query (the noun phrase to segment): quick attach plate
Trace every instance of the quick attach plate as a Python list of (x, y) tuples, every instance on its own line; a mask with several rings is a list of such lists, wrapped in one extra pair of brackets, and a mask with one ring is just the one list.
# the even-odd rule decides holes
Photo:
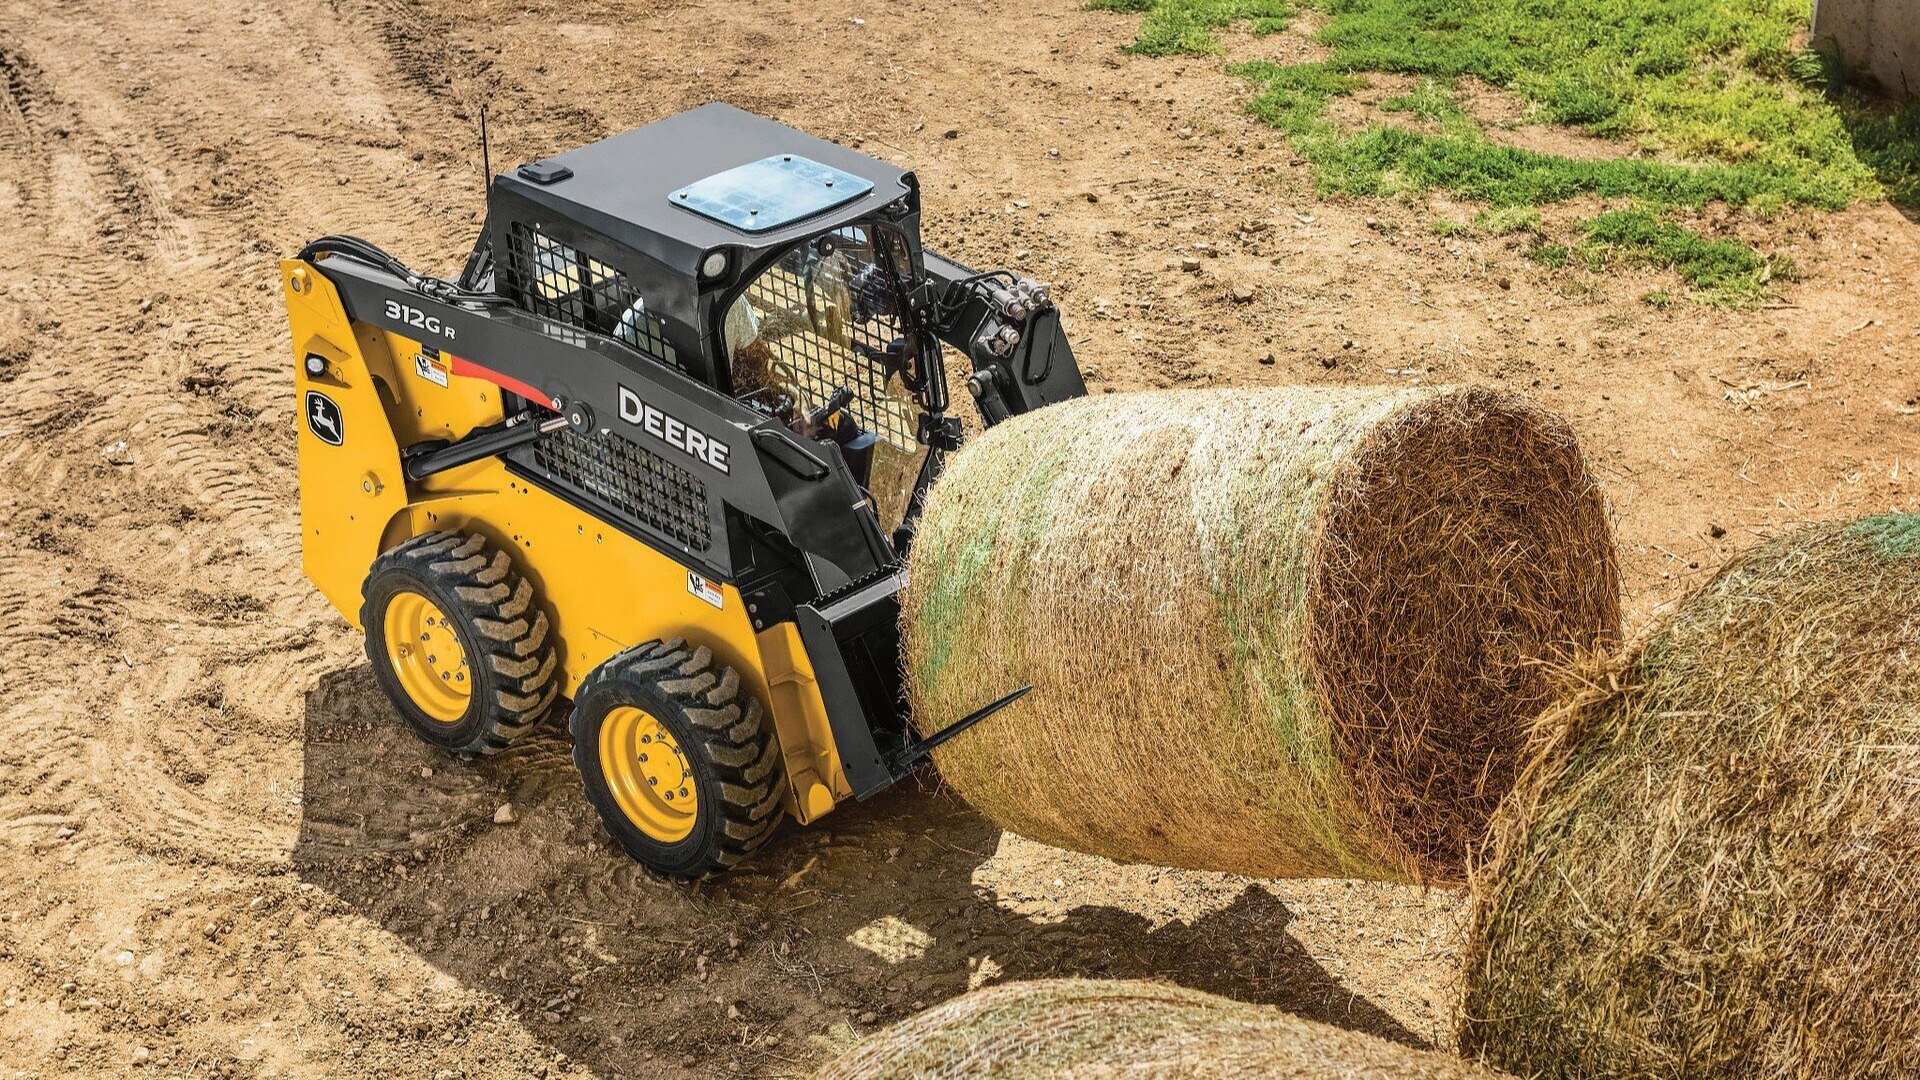
[(709, 176), (672, 193), (669, 202), (748, 233), (761, 233), (811, 217), (866, 195), (874, 187), (870, 181), (795, 154), (771, 156)]

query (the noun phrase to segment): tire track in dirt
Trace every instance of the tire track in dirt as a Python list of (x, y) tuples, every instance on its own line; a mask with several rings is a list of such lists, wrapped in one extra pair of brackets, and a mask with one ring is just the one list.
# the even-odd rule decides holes
[[(95, 443), (133, 459), (140, 482), (161, 502), (169, 489), (223, 527), (188, 532), (214, 540), (255, 528), (270, 564), (251, 567), (282, 580), (295, 577), (298, 542), (289, 511), (294, 498), (284, 470), (291, 461), (291, 437), (280, 430), (269, 456), (280, 469), (261, 470), (229, 440), (212, 437), (218, 426), (193, 399), (169, 390), (175, 380), (226, 397), (251, 421), (271, 410), (285, 416), (285, 364), (277, 311), (261, 320), (257, 304), (232, 301), (257, 290), (237, 287), (245, 275), (271, 269), (216, 256), (201, 261), (216, 277), (198, 318), (132, 318), (129, 332), (159, 331), (145, 368), (120, 366), (107, 370), (85, 400), (90, 407), (110, 399), (117, 406), (104, 417), (79, 408), (60, 391), (75, 375), (70, 367), (31, 371), (23, 390), (19, 420), (35, 432), (63, 429), (68, 440), (39, 441), (14, 456), (16, 491), (49, 490), (70, 481), (74, 441)], [(118, 257), (178, 269), (194, 262), (192, 232), (171, 226), (184, 217), (173, 209), (170, 186), (146, 182), (145, 160), (192, 160), (197, 128), (165, 122), (136, 132), (121, 103), (149, 96), (90, 84), (88, 97), (68, 107), (75, 117), (67, 136), (87, 145), (99, 186), (116, 200), (115, 220), (136, 222), (140, 229), (105, 226)], [(120, 774), (144, 775), (148, 781), (124, 784), (107, 803), (142, 849), (154, 854), (230, 862), (236, 870), (259, 871), (286, 843), (271, 831), (256, 832), (247, 821), (222, 822), (209, 804), (167, 781), (165, 763), (142, 749), (139, 725), (109, 722), (94, 763), (114, 762)], [(465, 60), (449, 48), (420, 45), (444, 40), (435, 28), (400, 4), (374, 2), (374, 24), (408, 80), (447, 102), (451, 96), (433, 75)], [(270, 185), (256, 185), (245, 195), (225, 198), (218, 210), (245, 223), (236, 245), (244, 252), (261, 247), (262, 209), (292, 201), (306, 215), (316, 211), (306, 200), (264, 198)], [(301, 650), (274, 649), (248, 659), (254, 687), (273, 687), (283, 702), (289, 680), (314, 674)], [(194, 692), (194, 679), (174, 676), (121, 696), (107, 715), (118, 716), (158, 707), (176, 708)], [(362, 136), (353, 145), (392, 156), (400, 139)], [(130, 412), (138, 415), (139, 439), (111, 439)], [(218, 658), (225, 654), (219, 644), (195, 641), (192, 652)], [(208, 327), (263, 326), (267, 334), (213, 330)], [(315, 193), (322, 205), (336, 200), (323, 182)], [(198, 552), (188, 548), (173, 561), (192, 565)], [(340, 173), (342, 180), (376, 172), (365, 169)], [(125, 287), (137, 287), (137, 275), (122, 274)], [(144, 317), (152, 301), (142, 297), (137, 308)], [(176, 291), (184, 281), (170, 277), (165, 287)], [(245, 396), (223, 394), (238, 386)], [(328, 169), (345, 168), (337, 157)], [(167, 82), (158, 72), (148, 82)]]
[[(609, 133), (605, 118), (581, 103), (540, 93), (500, 67), (487, 52), (458, 44), (463, 36), (452, 21), (410, 0), (365, 0), (374, 13), (373, 24), (394, 68), (423, 93), (446, 109), (448, 118), (470, 126), (467, 134), (471, 141), (452, 156), (468, 167), (479, 191), (486, 185), (469, 150), (477, 144), (479, 110), (484, 103), (491, 118), (513, 131), (518, 120), (536, 123), (542, 154), (600, 139)], [(509, 147), (495, 145), (495, 167), (505, 168)]]
[[(29, 61), (19, 53), (4, 35), (0, 35), (0, 151), (21, 160), (29, 160), (41, 156), (42, 146), (38, 128), (32, 116), (36, 80)], [(30, 180), (38, 178), (29, 171), (24, 177)]]
[[(458, 1061), (471, 1047), (509, 1076), (544, 1070), (551, 1058), (488, 998), (462, 989), (333, 901), (287, 877), (300, 809), (302, 688), (352, 662), (358, 647), (311, 594), (275, 595), (299, 577), (286, 347), (273, 260), (321, 221), (351, 226), (369, 204), (388, 203), (401, 220), (431, 180), (414, 174), (379, 89), (395, 83), (378, 44), (359, 37), (365, 8), (257, 13), (240, 4), (171, 2), (136, 11), (112, 4), (63, 4), (57, 16), (17, 3), (0, 5), (6, 101), (0, 108), (0, 173), (33, 176), (51, 152), (70, 168), (59, 186), (21, 185), (16, 242), (0, 250), (0, 281), (28, 280), (26, 301), (46, 328), (0, 406), (0, 541), (27, 531), (46, 546), (0, 563), (0, 645), (19, 678), (0, 710), (15, 736), (0, 751), (0, 852), (27, 874), (0, 879), (0, 960), (77, 1017), (41, 1059), (86, 1075), (123, 1067), (137, 1042), (160, 1064), (225, 1061), (280, 1074), (311, 1060), (359, 1063), (338, 1071), (383, 1075)], [(199, 958), (152, 951), (167, 923), (209, 912)], [(259, 20), (271, 43), (197, 32)], [(262, 1021), (288, 1023), (304, 1037), (262, 1035)], [(231, 164), (272, 166), (231, 183)], [(330, 100), (318, 80), (360, 92)]]
[[(266, 203), (294, 202), (303, 213), (330, 201), (323, 186), (318, 197), (272, 198), (270, 184), (256, 184), (268, 197), (252, 196), (227, 206), (236, 237), (215, 259), (211, 275), (161, 274), (154, 287), (189, 291), (200, 318), (147, 315), (151, 297), (137, 299), (137, 314), (123, 325), (95, 323), (94, 333), (123, 332), (148, 339), (144, 365), (101, 365), (93, 393), (116, 401), (116, 419), (137, 415), (144, 439), (130, 448), (145, 478), (179, 485), (207, 510), (241, 519), (241, 524), (289, 526), (291, 434), (278, 426), (259, 432), (268, 436), (267, 461), (237, 445), (256, 436), (254, 421), (275, 408), (285, 415), (285, 353), (280, 312), (266, 303), (273, 276), (269, 253), (277, 248), (260, 233), (259, 209)], [(95, 152), (111, 188), (134, 196), (118, 217), (179, 219), (166, 192), (154, 185), (127, 181), (152, 170), (142, 165), (128, 166), (125, 152)], [(153, 160), (189, 159), (190, 126), (162, 124), (151, 129), (158, 144), (146, 152)], [(28, 401), (43, 386), (56, 400), (86, 365), (63, 364), (24, 386)], [(95, 147), (136, 146), (147, 140), (124, 123), (83, 133)], [(157, 236), (145, 252), (123, 243), (117, 254), (173, 260), (183, 254), (177, 241)], [(52, 458), (70, 456), (65, 446), (41, 443), (14, 464), (40, 479), (35, 469)], [(224, 398), (223, 415), (211, 417), (180, 389), (184, 384)], [(113, 276), (110, 268), (96, 266), (88, 276), (89, 292), (122, 293), (137, 283), (123, 272), (119, 289), (98, 290), (101, 272)], [(123, 96), (109, 86), (94, 95), (108, 102)], [(221, 428), (240, 428), (238, 439), (217, 437)], [(294, 549), (275, 543), (271, 547), (290, 559)], [(163, 115), (194, 111), (162, 108)], [(81, 111), (113, 113), (105, 107)]]
[[(285, 540), (291, 533), (283, 501), (288, 485), (247, 466), (248, 457), (210, 439), (211, 426), (180, 402), (180, 383), (168, 377), (165, 358), (194, 348), (187, 336), (176, 330), (164, 334), (158, 361), (98, 365), (85, 395), (75, 398), (70, 385), (87, 377), (85, 367), (31, 363), (5, 416), (33, 436), (11, 454), (7, 487), (24, 501), (39, 493), (63, 490), (76, 479), (70, 463), (92, 443), (114, 466), (146, 458), (135, 479), (154, 505), (202, 505), (236, 529), (279, 525), (279, 565), (261, 568), (283, 574), (292, 565)], [(104, 810), (121, 818), (123, 835), (160, 852), (233, 857), (237, 867), (256, 871), (266, 862), (283, 863), (288, 835), (260, 834), (246, 820), (223, 814), (169, 782), (145, 748), (145, 726), (154, 712), (174, 708), (193, 688), (177, 676), (162, 682), (128, 680), (118, 700), (94, 714), (107, 717), (88, 758), (94, 774), (115, 777)], [(69, 109), (77, 119), (64, 135), (86, 146), (95, 179), (113, 198), (117, 219), (153, 229), (108, 227), (104, 231), (116, 238), (104, 254), (140, 263), (155, 260), (179, 269), (192, 253), (192, 234), (166, 204), (165, 188), (146, 178), (154, 169), (129, 162), (127, 148), (138, 144), (123, 131), (98, 131), (83, 121), (88, 108)], [(117, 277), (124, 286), (139, 287), (138, 276), (125, 268), (73, 259), (63, 266), (73, 280), (48, 282), (56, 289), (83, 281), (92, 289)], [(45, 629), (56, 636), (133, 620), (87, 606), (84, 596)], [(91, 329), (111, 342), (113, 326), (101, 322)], [(210, 545), (231, 541), (199, 529)], [(40, 98), (52, 97), (44, 82), (31, 88)], [(16, 59), (8, 69), (16, 75), (29, 69)], [(107, 441), (115, 431), (126, 431), (134, 437)], [(193, 654), (220, 656), (217, 645)], [(141, 583), (163, 593), (165, 581)], [(206, 562), (189, 549), (186, 562)], [(137, 306), (143, 315), (152, 302), (142, 299)], [(123, 551), (108, 557), (128, 563)]]

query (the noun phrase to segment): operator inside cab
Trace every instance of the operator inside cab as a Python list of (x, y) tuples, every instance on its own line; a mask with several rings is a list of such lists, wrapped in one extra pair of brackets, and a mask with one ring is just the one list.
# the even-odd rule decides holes
[(736, 398), (784, 422), (798, 437), (837, 444), (855, 480), (873, 496), (885, 524), (892, 528), (902, 520), (925, 450), (917, 441), (920, 406), (906, 379), (912, 342), (899, 317), (901, 286), (890, 269), (890, 253), (877, 256), (867, 228), (853, 225), (795, 245), (752, 281), (729, 306), (722, 325)]
[[(752, 287), (729, 307), (723, 331), (729, 346), (733, 384), (737, 396), (777, 416), (800, 438), (831, 442), (839, 446), (857, 482), (864, 488), (870, 482), (872, 450), (879, 437), (863, 429), (847, 407), (851, 400), (851, 387), (838, 387), (825, 401), (818, 401), (790, 363), (777, 357), (798, 343), (774, 336), (783, 332), (789, 337), (795, 333), (821, 334), (819, 330), (779, 318), (780, 307), (764, 313), (754, 304)], [(808, 268), (810, 273), (819, 270), (818, 264)], [(827, 341), (834, 340), (828, 327)], [(840, 259), (837, 253), (826, 258)]]

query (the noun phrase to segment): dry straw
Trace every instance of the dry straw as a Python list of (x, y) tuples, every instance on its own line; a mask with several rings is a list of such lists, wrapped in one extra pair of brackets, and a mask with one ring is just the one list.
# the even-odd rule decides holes
[(1002, 985), (960, 996), (879, 1033), (815, 1075), (815, 1080), (1198, 1080), (1283, 1077), (1302, 1080), (1494, 1080), (1496, 1073), (1460, 1060), (1317, 1023), (1268, 1007), (1246, 1004), (1190, 990), (1146, 982), (1061, 980)]
[(1108, 395), (1051, 407), (996, 427), (957, 455), (930, 498), (913, 554), (904, 614), (908, 680), (915, 716), (947, 720), (1027, 682), (1037, 691), (937, 753), (939, 770), (958, 792), (1002, 826), (1044, 842), (1125, 860), (1264, 875), (1456, 881), (1493, 808), (1512, 783), (1528, 723), (1552, 694), (1544, 664), (1612, 644), (1618, 625), (1617, 568), (1603, 502), (1567, 425), (1519, 398), (1485, 390), (1244, 389)]
[(1791, 533), (1737, 560), (1637, 642), (1624, 661), (1539, 725), (1541, 751), (1498, 818), (1490, 864), (1476, 872), (1461, 1032), (1462, 1047), (1519, 1074), (1553, 1077), (1854, 1078), (1920, 1075), (1920, 596), (1920, 515), (1892, 515)]

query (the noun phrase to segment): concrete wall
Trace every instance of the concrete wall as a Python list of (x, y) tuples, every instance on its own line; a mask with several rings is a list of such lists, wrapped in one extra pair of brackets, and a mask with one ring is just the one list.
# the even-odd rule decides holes
[(1830, 41), (1837, 46), (1848, 69), (1857, 77), (1873, 79), (1895, 98), (1920, 97), (1920, 0), (1815, 0), (1812, 32), (1816, 41)]

